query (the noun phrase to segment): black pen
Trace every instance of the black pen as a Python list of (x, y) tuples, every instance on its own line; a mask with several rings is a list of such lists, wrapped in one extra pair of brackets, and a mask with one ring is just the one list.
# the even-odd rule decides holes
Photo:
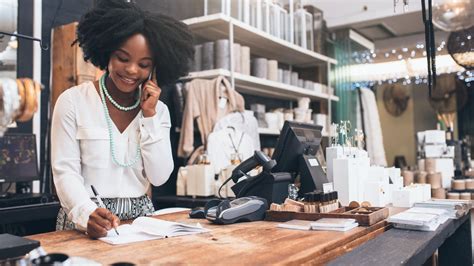
[[(91, 188), (95, 196), (95, 197), (99, 204), (99, 207), (104, 208), (106, 208), (105, 205), (93, 185), (91, 185)], [(117, 235), (119, 235), (119, 234), (116, 228), (114, 226), (114, 229)]]

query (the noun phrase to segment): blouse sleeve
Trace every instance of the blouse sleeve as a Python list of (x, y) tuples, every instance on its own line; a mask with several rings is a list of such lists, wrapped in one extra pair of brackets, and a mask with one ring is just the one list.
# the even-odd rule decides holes
[(84, 186), (84, 179), (81, 175), (81, 162), (79, 142), (76, 138), (77, 125), (76, 120), (76, 110), (71, 91), (68, 90), (60, 95), (55, 105), (52, 119), (51, 134), (52, 143), (51, 148), (53, 178), (57, 193), (62, 206), (66, 211), (68, 216), (76, 225), (81, 230), (86, 230), (88, 220), (90, 215), (98, 206), (91, 200), (89, 195)]
[(155, 186), (159, 186), (165, 183), (168, 179), (174, 167), (170, 138), (170, 130), (171, 126), (169, 110), (165, 104), (160, 101), (157, 105), (157, 113), (152, 117), (141, 117), (139, 122), (140, 124), (140, 141), (142, 157), (144, 166), (145, 174), (151, 184)]

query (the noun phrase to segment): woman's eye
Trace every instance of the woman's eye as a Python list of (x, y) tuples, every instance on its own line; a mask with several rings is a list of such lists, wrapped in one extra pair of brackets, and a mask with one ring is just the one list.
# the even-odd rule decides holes
[(139, 64), (140, 67), (144, 69), (148, 68), (149, 66), (149, 64)]
[(127, 59), (119, 56), (117, 56), (118, 60), (121, 62), (127, 62)]

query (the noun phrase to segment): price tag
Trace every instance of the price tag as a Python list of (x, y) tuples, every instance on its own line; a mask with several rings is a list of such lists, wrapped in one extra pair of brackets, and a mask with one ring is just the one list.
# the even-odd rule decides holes
[(328, 183), (324, 183), (323, 186), (323, 193), (328, 193), (334, 191), (333, 184), (334, 183), (330, 182)]
[(226, 106), (227, 102), (227, 98), (223, 97), (222, 96), (219, 100), (219, 105), (218, 103), (219, 108), (224, 109)]

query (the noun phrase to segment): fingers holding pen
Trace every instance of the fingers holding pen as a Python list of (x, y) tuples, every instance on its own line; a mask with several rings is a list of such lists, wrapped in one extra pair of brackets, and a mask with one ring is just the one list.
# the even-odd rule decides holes
[(116, 227), (121, 223), (118, 217), (113, 214), (108, 210), (104, 208), (97, 208), (89, 217), (87, 228), (87, 233), (93, 238), (97, 238), (106, 236), (108, 231)]

